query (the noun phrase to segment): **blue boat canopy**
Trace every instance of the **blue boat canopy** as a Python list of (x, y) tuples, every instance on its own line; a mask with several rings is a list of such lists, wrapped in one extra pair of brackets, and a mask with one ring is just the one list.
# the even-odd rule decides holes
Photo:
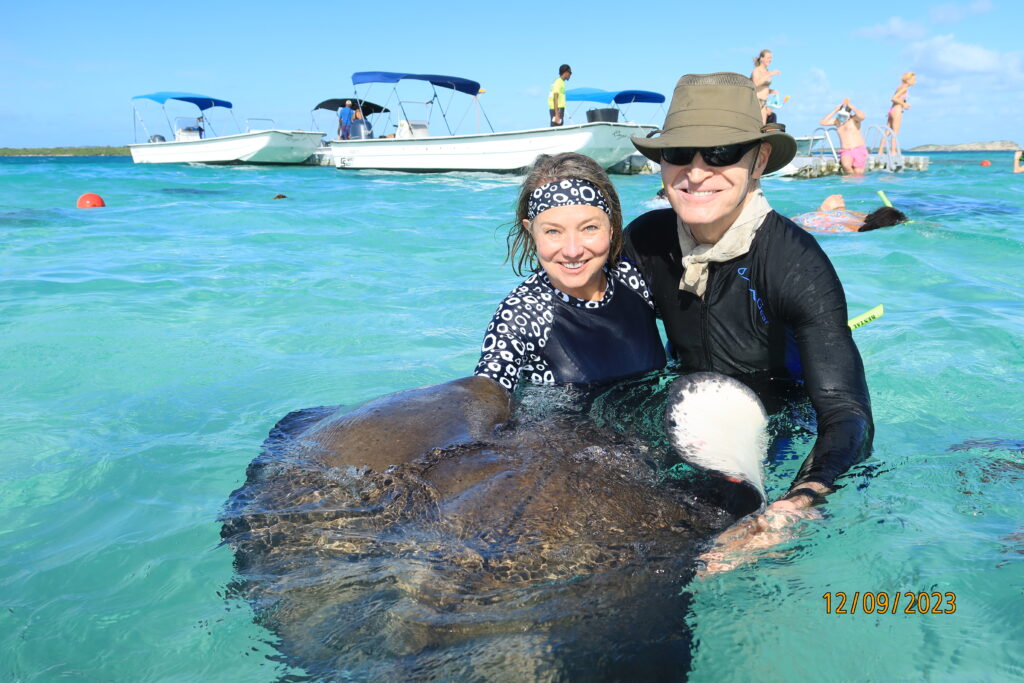
[(168, 100), (176, 100), (188, 102), (193, 104), (203, 111), (216, 106), (232, 109), (232, 103), (228, 101), (202, 95), (192, 93), (169, 91), (162, 91), (149, 94), (141, 95), (133, 97), (133, 99), (148, 99), (163, 104)]
[(357, 72), (352, 75), (352, 81), (355, 86), (364, 83), (396, 83), (402, 80), (419, 80), (426, 81), (436, 86), (452, 89), (475, 97), (481, 89), (480, 83), (467, 79), (440, 75), (403, 73), (376, 71), (368, 71), (366, 72)]
[(567, 90), (565, 94), (567, 101), (588, 101), (609, 104), (613, 102), (617, 104), (626, 104), (635, 102), (646, 103), (663, 103), (666, 99), (664, 95), (652, 91), (634, 90), (609, 91), (593, 88), (581, 87)]

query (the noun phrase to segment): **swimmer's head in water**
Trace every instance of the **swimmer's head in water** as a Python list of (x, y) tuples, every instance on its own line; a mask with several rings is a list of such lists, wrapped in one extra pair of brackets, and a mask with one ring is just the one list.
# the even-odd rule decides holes
[(863, 226), (859, 228), (858, 232), (863, 232), (894, 225), (905, 222), (909, 219), (900, 211), (892, 207), (880, 207), (866, 216)]

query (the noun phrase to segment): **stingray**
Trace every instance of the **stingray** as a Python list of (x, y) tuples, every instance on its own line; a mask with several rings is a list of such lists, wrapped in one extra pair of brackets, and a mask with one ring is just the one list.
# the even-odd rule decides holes
[[(281, 661), (305, 671), (312, 680), (674, 680), (686, 678), (691, 654), (686, 586), (709, 539), (763, 504), (764, 409), (751, 391), (732, 379), (706, 374), (680, 377), (669, 389), (665, 415), (674, 454), (550, 404), (511, 412), (505, 392), (488, 378), (474, 377), (386, 396), (352, 411), (323, 407), (292, 412), (276, 425), (248, 469), (246, 482), (231, 495), (222, 518), (222, 537), (234, 552), (236, 575), (231, 592), (249, 602), (259, 623), (272, 633)], [(661, 476), (676, 454), (721, 477), (696, 473), (681, 483)]]

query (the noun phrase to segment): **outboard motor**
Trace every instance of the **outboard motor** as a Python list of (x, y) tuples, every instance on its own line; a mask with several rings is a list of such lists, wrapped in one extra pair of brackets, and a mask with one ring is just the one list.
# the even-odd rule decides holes
[(351, 122), (350, 135), (350, 139), (372, 139), (372, 130), (368, 122), (364, 119), (356, 119)]
[(618, 122), (619, 110), (615, 108), (594, 108), (586, 111), (587, 123), (600, 122)]

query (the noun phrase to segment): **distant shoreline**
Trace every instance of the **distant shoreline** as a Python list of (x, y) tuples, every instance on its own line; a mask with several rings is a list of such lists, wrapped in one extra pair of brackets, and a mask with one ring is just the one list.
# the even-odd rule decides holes
[(0, 157), (38, 157), (49, 156), (68, 157), (91, 156), (129, 156), (130, 152), (127, 146), (91, 146), (87, 147), (57, 147), (35, 148), (0, 148)]
[(1022, 148), (1020, 145), (1012, 141), (1006, 140), (1000, 141), (951, 144), (944, 145), (934, 144), (919, 145), (908, 150), (910, 152), (957, 152), (962, 151), (966, 152), (975, 151), (1015, 151)]

